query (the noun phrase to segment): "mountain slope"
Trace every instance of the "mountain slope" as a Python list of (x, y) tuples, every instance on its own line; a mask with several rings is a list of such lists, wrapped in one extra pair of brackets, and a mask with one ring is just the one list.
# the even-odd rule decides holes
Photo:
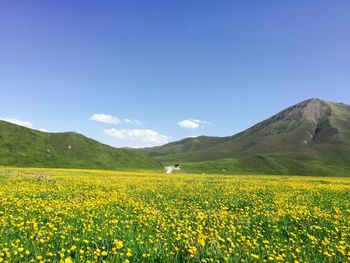
[(202, 136), (195, 138), (189, 138), (158, 147), (142, 149), (143, 151), (163, 162), (179, 162), (192, 163), (182, 165), (191, 170), (202, 170), (219, 171), (223, 169), (235, 172), (260, 173), (305, 174), (340, 174), (346, 172), (350, 166), (350, 106), (344, 104), (327, 102), (317, 99), (310, 99), (290, 107), (236, 135), (227, 137), (212, 137)]
[(41, 167), (60, 167), (110, 169), (149, 169), (160, 168), (160, 164), (153, 159), (143, 154), (133, 150), (121, 149), (117, 149), (100, 143), (96, 141), (74, 132), (58, 133), (48, 133), (30, 129), (10, 123), (4, 121), (0, 121), (0, 165), (22, 166)]

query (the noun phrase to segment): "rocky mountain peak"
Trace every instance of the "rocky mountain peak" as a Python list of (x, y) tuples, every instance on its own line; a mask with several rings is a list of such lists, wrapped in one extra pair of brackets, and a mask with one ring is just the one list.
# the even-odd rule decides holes
[(324, 115), (329, 108), (329, 106), (326, 102), (316, 98), (312, 98), (301, 102), (295, 105), (288, 108), (280, 113), (279, 119), (283, 118), (284, 119), (296, 119), (305, 120), (309, 121), (314, 124), (317, 124), (319, 121)]

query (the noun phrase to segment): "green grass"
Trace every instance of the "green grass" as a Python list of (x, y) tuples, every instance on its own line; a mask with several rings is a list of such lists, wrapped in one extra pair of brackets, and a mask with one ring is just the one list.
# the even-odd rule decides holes
[(325, 176), (350, 176), (350, 164), (348, 167), (342, 163), (336, 163), (332, 161), (304, 161), (288, 159), (290, 160), (282, 160), (279, 158), (275, 158), (271, 156), (263, 157), (265, 156), (257, 156), (256, 158), (246, 159), (231, 158), (213, 161), (189, 162), (190, 163), (185, 162), (181, 163), (181, 168), (183, 172), (208, 173), (216, 174), (220, 173), (229, 174), (257, 174), (276, 175), (280, 174), (291, 175), (302, 175)]

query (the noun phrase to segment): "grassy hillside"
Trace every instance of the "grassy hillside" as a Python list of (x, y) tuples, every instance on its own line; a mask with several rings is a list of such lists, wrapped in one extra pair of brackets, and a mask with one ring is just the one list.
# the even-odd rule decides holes
[(218, 172), (225, 170), (236, 173), (277, 174), (304, 174), (327, 175), (350, 175), (350, 165), (350, 106), (344, 104), (327, 102), (316, 99), (309, 99), (286, 109), (266, 120), (236, 135), (227, 137), (212, 137), (202, 136), (195, 138), (189, 138), (158, 147), (143, 149), (146, 153), (164, 163), (181, 162), (184, 169), (189, 171)]
[(47, 133), (34, 130), (3, 121), (0, 121), (0, 165), (24, 166), (37, 167), (62, 167), (109, 169), (156, 169), (160, 168), (159, 162), (139, 152), (133, 150), (123, 149), (117, 149), (100, 143), (75, 132), (57, 133)]

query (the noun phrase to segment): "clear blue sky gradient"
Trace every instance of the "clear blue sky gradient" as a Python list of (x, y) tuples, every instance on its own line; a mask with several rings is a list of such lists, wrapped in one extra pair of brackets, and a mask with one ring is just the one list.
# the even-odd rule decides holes
[[(31, 121), (35, 127), (56, 131), (74, 130), (103, 142), (116, 146), (141, 146), (148, 145), (141, 142), (116, 139), (105, 135), (103, 129), (152, 129), (175, 140), (188, 136), (201, 134), (223, 136), (237, 133), (289, 106), (305, 99), (313, 97), (350, 104), (350, 1), (208, 1), (204, 0), (150, 1), (39, 1), (1, 0), (0, 7), (0, 117)], [(122, 118), (126, 117), (142, 121), (143, 125), (113, 125), (100, 123), (88, 120), (93, 113), (105, 113)], [(183, 129), (176, 123), (182, 119), (192, 119), (208, 120), (211, 124), (199, 129)]]

